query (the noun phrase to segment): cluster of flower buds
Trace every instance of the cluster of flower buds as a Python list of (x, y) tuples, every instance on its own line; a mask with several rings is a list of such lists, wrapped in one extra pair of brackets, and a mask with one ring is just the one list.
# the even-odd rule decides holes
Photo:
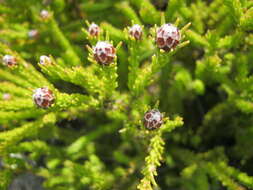
[(104, 65), (110, 65), (110, 63), (112, 63), (116, 56), (116, 51), (112, 44), (108, 43), (110, 42), (103, 41), (99, 41), (95, 46), (93, 49), (94, 58), (99, 64)]
[(99, 35), (100, 31), (100, 29), (98, 25), (94, 23), (93, 23), (89, 26), (88, 30), (89, 34), (94, 37), (97, 37)]
[[(166, 51), (169, 51), (174, 48), (178, 45), (181, 37), (178, 28), (170, 24), (164, 24), (157, 30), (156, 39), (157, 47)], [(106, 41), (99, 41), (93, 48), (93, 52), (94, 58), (99, 64), (104, 65), (110, 65), (114, 60), (116, 56), (116, 50), (113, 45)], [(42, 87), (35, 90), (33, 96), (34, 103), (39, 107), (43, 108), (47, 108), (51, 106), (54, 102), (55, 98), (51, 90), (46, 87)], [(163, 123), (163, 115), (157, 109), (153, 109), (145, 113), (144, 118), (144, 125), (146, 128), (151, 130), (159, 128)], [(137, 40), (141, 40), (143, 33), (142, 28), (139, 24), (134, 24), (129, 30), (129, 35), (133, 37), (133, 38)], [(88, 31), (91, 36), (97, 37), (100, 32), (100, 27), (93, 22), (89, 27)], [(5, 55), (3, 58), (3, 63), (6, 65), (11, 66), (16, 64), (16, 58), (10, 55)], [(41, 55), (39, 64), (46, 65), (52, 63), (51, 58), (45, 55)], [(49, 12), (43, 9), (40, 14), (42, 19), (48, 19), (50, 16)], [(38, 30), (31, 30), (28, 34), (29, 37), (34, 37), (38, 35)]]
[(5, 57), (4, 55), (2, 59), (3, 65), (10, 67), (14, 67), (13, 66), (17, 65), (17, 61), (15, 57), (11, 55), (5, 55)]
[[(157, 30), (156, 37), (156, 43), (158, 47), (159, 48), (168, 51), (175, 48), (179, 43), (181, 38), (180, 32), (177, 27), (169, 23), (163, 25)], [(110, 65), (116, 56), (116, 51), (114, 47), (109, 43), (105, 41), (99, 41), (93, 49), (93, 52), (94, 58), (99, 64), (104, 65)], [(141, 40), (143, 33), (142, 27), (138, 24), (134, 24), (133, 26), (129, 28), (129, 35), (135, 39), (136, 40)], [(100, 30), (99, 26), (94, 23), (92, 23), (89, 27), (88, 31), (91, 36), (98, 36), (100, 31)]]
[(46, 87), (41, 87), (43, 88), (39, 88), (34, 91), (33, 98), (34, 102), (38, 107), (43, 108), (49, 108), (54, 102), (55, 98), (52, 91)]
[(143, 32), (142, 31), (142, 27), (140, 25), (136, 24), (134, 24), (130, 29), (129, 27), (129, 32), (130, 36), (131, 36), (136, 40), (141, 40)]
[(164, 50), (166, 51), (170, 51), (170, 50), (175, 48), (179, 43), (180, 39), (181, 38), (180, 33), (177, 27), (169, 23), (163, 25), (157, 30), (156, 39), (156, 43), (159, 48)]
[(152, 130), (160, 128), (163, 123), (163, 115), (158, 111), (160, 110), (154, 109), (151, 110), (145, 113), (143, 122), (145, 127), (150, 130)]
[[(93, 48), (93, 54), (95, 61), (97, 61), (99, 64), (107, 66), (111, 64), (115, 58), (116, 56), (116, 50), (113, 45), (106, 41), (98, 41), (96, 45)], [(88, 31), (90, 36), (94, 37), (98, 37), (100, 33), (100, 28), (97, 24), (93, 23), (89, 25)]]
[(38, 38), (39, 34), (38, 30), (34, 29), (27, 32), (29, 33), (27, 34), (30, 39), (33, 39)]
[(51, 59), (49, 59), (51, 58), (45, 55), (41, 55), (43, 56), (40, 56), (40, 60), (39, 64), (43, 65), (47, 65), (52, 63)]

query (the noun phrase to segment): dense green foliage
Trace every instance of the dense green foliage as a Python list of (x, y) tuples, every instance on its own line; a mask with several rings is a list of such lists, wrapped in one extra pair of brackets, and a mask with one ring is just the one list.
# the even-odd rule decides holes
[[(44, 178), (43, 187), (49, 190), (111, 189), (116, 190), (128, 189), (151, 190), (157, 189), (216, 190), (222, 189), (235, 190), (253, 189), (253, 121), (253, 64), (253, 0), (153, 0), (102, 0), (0, 0), (0, 56), (1, 60), (6, 54), (15, 56), (17, 63), (16, 67), (0, 64), (0, 190), (8, 189), (13, 180), (18, 176), (28, 172)], [(180, 30), (182, 39), (177, 47), (169, 52), (158, 49), (155, 40), (157, 28), (165, 23), (174, 23)], [(103, 66), (95, 61), (92, 48), (99, 40), (110, 41), (116, 49), (118, 58), (109, 66)], [(42, 109), (35, 105), (32, 97), (35, 89), (46, 86), (53, 91), (55, 102), (49, 109)], [(160, 128), (152, 131), (146, 129), (143, 124), (144, 112), (157, 107), (164, 115), (163, 124)], [(128, 28), (133, 24), (140, 24), (144, 31), (142, 39), (138, 41), (129, 35)], [(102, 30), (98, 37), (92, 37), (87, 30), (91, 22), (97, 23)], [(50, 55), (51, 62), (44, 64), (38, 64), (41, 55)], [(28, 35), (32, 29), (36, 29), (40, 35), (32, 37)], [(48, 18), (41, 18), (41, 10), (47, 10), (49, 14)]]

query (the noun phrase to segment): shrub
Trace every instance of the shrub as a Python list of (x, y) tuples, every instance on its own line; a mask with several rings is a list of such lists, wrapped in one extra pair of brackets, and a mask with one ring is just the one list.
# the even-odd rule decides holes
[(42, 177), (43, 187), (50, 190), (117, 189), (136, 189), (143, 190), (166, 189), (179, 189), (196, 190), (219, 189), (240, 190), (253, 189), (253, 170), (252, 166), (253, 154), (252, 144), (253, 130), (252, 62), (253, 58), (253, 2), (245, 0), (220, 0), (206, 1), (172, 0), (168, 1), (131, 0), (117, 1), (45, 0), (41, 1), (27, 0), (2, 0), (0, 6), (0, 56), (2, 63), (0, 67), (0, 97), (0, 156), (1, 160), (0, 181), (1, 189), (21, 188), (30, 179), (36, 180), (37, 186), (39, 190)]

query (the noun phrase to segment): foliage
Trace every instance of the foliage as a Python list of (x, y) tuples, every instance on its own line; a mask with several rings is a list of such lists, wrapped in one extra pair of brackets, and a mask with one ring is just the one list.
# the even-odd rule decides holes
[[(253, 189), (253, 170), (252, 166), (253, 154), (252, 144), (253, 128), (252, 62), (253, 58), (253, 3), (249, 0), (214, 0), (210, 1), (200, 0), (171, 0), (167, 1), (135, 0), (107, 0), (103, 1), (59, 0), (0, 0), (0, 58), (7, 54), (15, 57), (17, 62), (15, 66), (0, 65), (0, 165), (0, 189), (7, 189), (15, 178), (21, 174), (28, 172), (44, 178), (43, 185), (45, 189), (62, 190), (105, 189), (135, 189), (144, 190), (167, 189), (179, 189), (196, 190), (219, 189), (240, 190)], [(180, 45), (168, 52), (159, 49), (156, 44), (156, 31), (163, 23), (172, 23), (180, 29), (181, 37)], [(109, 66), (98, 64), (93, 54), (93, 48), (98, 41), (107, 41), (114, 45), (117, 56)], [(55, 103), (48, 109), (39, 108), (33, 101), (34, 89), (48, 87), (55, 96)], [(154, 108), (159, 109), (164, 115), (162, 127), (151, 131), (146, 129), (142, 122), (145, 112)], [(142, 40), (137, 40), (130, 36), (128, 30), (132, 24), (139, 24), (143, 29)], [(97, 23), (102, 30), (96, 38), (89, 33), (88, 28), (92, 22)], [(38, 64), (41, 55), (48, 55), (51, 61), (44, 64)], [(42, 10), (47, 10), (49, 14), (45, 19), (40, 14)], [(29, 35), (32, 29), (37, 30), (39, 35), (33, 36)]]

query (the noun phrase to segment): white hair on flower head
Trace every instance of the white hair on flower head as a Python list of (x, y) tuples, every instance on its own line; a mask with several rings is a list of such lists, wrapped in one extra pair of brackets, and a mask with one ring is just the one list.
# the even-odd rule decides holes
[(41, 57), (40, 55), (40, 60), (39, 64), (44, 65), (51, 63), (51, 61), (50, 57), (46, 56), (47, 55), (42, 55)]
[(16, 64), (16, 60), (14, 56), (10, 55), (6, 54), (8, 55), (4, 55), (2, 59), (3, 60), (3, 64), (6, 65), (11, 65)]

